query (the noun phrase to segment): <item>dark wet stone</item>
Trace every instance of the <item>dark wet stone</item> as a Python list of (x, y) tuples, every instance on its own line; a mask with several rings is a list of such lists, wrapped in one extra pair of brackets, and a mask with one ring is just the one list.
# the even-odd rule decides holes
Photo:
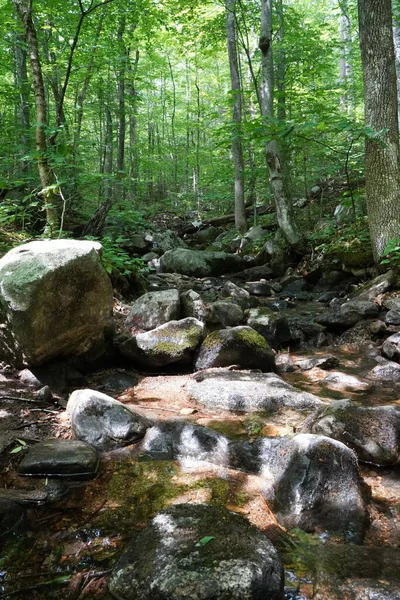
[(24, 515), (22, 507), (17, 503), (11, 500), (0, 498), (0, 538), (4, 537), (18, 528), (18, 527), (23, 521)]
[(354, 310), (347, 310), (342, 312), (339, 307), (339, 309), (335, 309), (317, 316), (315, 320), (316, 323), (324, 326), (331, 330), (335, 331), (339, 330), (347, 329), (354, 326), (361, 318), (358, 312)]
[(37, 481), (37, 485), (32, 489), (27, 489), (23, 488), (19, 489), (11, 488), (4, 488), (0, 489), (0, 500), (10, 500), (27, 505), (42, 505), (56, 500), (64, 496), (68, 492), (68, 488), (64, 483), (59, 480), (47, 478), (43, 482)]
[(249, 294), (256, 296), (270, 296), (271, 294), (271, 289), (270, 285), (266, 282), (260, 281), (256, 281), (254, 282), (247, 282), (246, 285)]
[(242, 326), (216, 331), (207, 336), (200, 348), (195, 365), (196, 370), (205, 369), (212, 367), (223, 367), (233, 365), (239, 365), (243, 368), (255, 368), (264, 371), (272, 371), (274, 368), (274, 354), (264, 338), (251, 327)]
[(199, 293), (192, 289), (190, 289), (181, 294), (180, 298), (181, 302), (182, 310), (182, 317), (192, 317), (197, 319), (200, 321), (205, 322), (206, 320), (208, 310), (206, 304)]
[(223, 507), (181, 504), (169, 508), (157, 514), (147, 527), (135, 538), (112, 572), (108, 588), (120, 600), (283, 600), (283, 568), (277, 552), (269, 540), (243, 517), (230, 512)]
[(211, 369), (207, 371), (201, 371), (193, 375), (193, 382), (187, 385), (187, 391), (194, 400), (203, 404), (212, 409), (219, 409), (252, 412), (261, 410), (276, 411), (284, 407), (292, 408), (296, 410), (312, 410), (324, 404), (317, 396), (296, 389), (277, 375), (270, 373), (259, 373), (248, 371), (237, 371), (222, 369)]
[(239, 271), (243, 268), (244, 262), (240, 255), (221, 252), (216, 252), (196, 250), (191, 250), (182, 248), (178, 248), (173, 250), (169, 250), (161, 257), (160, 264), (161, 271), (171, 273), (178, 273), (190, 276), (198, 277), (217, 276), (227, 273)]
[(152, 424), (146, 417), (107, 395), (90, 389), (73, 391), (69, 399), (67, 408), (71, 416), (71, 426), (75, 437), (100, 450), (108, 450), (133, 443), (141, 439)]
[(348, 400), (340, 400), (331, 403), (330, 407), (324, 407), (308, 418), (302, 428), (303, 432), (327, 436), (339, 440), (354, 450), (360, 460), (380, 466), (397, 464), (400, 459), (400, 409), (393, 406), (367, 407), (361, 407)]
[(268, 279), (273, 276), (273, 272), (268, 263), (263, 265), (251, 267), (243, 270), (234, 274), (232, 277), (233, 280), (237, 279), (243, 281), (247, 281), (264, 279)]
[(18, 470), (20, 474), (24, 476), (46, 477), (92, 478), (96, 473), (98, 468), (99, 460), (96, 450), (84, 442), (76, 440), (53, 439), (42, 442), (30, 448), (20, 463)]
[(157, 424), (147, 431), (146, 435), (140, 445), (140, 451), (154, 459), (163, 460), (183, 460), (206, 461), (216, 464), (223, 465), (228, 465), (228, 446), (229, 440), (224, 436), (212, 430), (202, 426), (182, 421), (176, 421), (172, 422), (166, 422)]

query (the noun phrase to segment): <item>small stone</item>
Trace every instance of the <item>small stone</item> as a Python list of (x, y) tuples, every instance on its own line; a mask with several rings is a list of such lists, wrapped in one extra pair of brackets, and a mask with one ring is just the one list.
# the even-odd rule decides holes
[(183, 408), (180, 410), (180, 414), (186, 416), (188, 416), (194, 414), (198, 412), (198, 410), (193, 408)]

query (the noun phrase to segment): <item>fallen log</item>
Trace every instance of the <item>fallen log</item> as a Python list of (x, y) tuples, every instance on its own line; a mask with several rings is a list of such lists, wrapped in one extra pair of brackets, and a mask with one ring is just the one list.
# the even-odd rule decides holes
[[(229, 213), (229, 214), (211, 218), (203, 220), (200, 226), (197, 226), (190, 222), (185, 224), (179, 228), (177, 232), (179, 236), (186, 234), (194, 233), (198, 231), (206, 226), (216, 226), (234, 222), (235, 218), (235, 213)], [(249, 217), (255, 213), (259, 216), (266, 214), (272, 213), (276, 210), (274, 206), (262, 206), (256, 208), (255, 212), (253, 207), (246, 208), (246, 216)]]

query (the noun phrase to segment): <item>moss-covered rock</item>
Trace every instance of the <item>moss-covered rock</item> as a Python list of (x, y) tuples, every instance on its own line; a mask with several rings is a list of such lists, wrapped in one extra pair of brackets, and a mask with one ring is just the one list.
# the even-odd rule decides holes
[(239, 271), (244, 268), (245, 263), (239, 255), (222, 252), (191, 250), (183, 248), (167, 251), (161, 258), (160, 265), (162, 272), (177, 273), (185, 275), (197, 277), (218, 276), (231, 272)]
[(213, 332), (204, 340), (200, 350), (195, 365), (197, 370), (213, 367), (223, 367), (231, 365), (239, 365), (244, 368), (249, 368), (260, 369), (266, 372), (274, 370), (275, 362), (274, 354), (265, 339), (251, 327), (245, 326), (240, 326)]
[(292, 338), (289, 325), (286, 317), (282, 316), (266, 307), (252, 308), (248, 313), (247, 324), (255, 330), (266, 339), (269, 344), (274, 348), (280, 347), (290, 342)]
[(277, 552), (268, 538), (241, 516), (217, 506), (180, 504), (161, 511), (133, 541), (112, 572), (109, 587), (112, 594), (123, 600), (265, 600), (283, 600), (283, 568)]
[(35, 366), (55, 358), (83, 355), (99, 356), (104, 352), (106, 341), (113, 331), (112, 313), (113, 303), (112, 287), (109, 278), (100, 261), (101, 245), (95, 242), (70, 240), (52, 240), (27, 243), (12, 250), (0, 260), (0, 353), (2, 358), (17, 366)]

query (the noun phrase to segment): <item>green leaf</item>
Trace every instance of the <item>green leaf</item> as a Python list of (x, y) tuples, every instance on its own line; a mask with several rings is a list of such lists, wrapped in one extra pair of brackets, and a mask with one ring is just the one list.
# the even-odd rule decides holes
[(209, 543), (214, 539), (215, 539), (215, 536), (205, 536), (199, 540), (199, 544), (203, 546), (207, 545)]
[(16, 441), (22, 446), (26, 446), (26, 442), (24, 440), (17, 438)]
[(21, 446), (18, 446), (9, 452), (12, 454), (15, 454), (20, 452), (23, 448), (23, 446), (19, 445)]

